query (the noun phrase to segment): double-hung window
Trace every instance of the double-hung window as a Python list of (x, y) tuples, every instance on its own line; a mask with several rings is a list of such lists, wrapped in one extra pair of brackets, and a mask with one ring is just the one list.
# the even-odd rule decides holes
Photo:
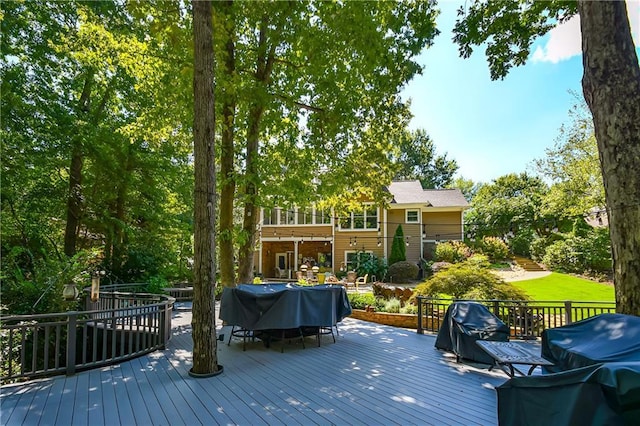
[(360, 230), (369, 229), (373, 230), (378, 228), (378, 207), (372, 204), (365, 204), (362, 208), (351, 212), (340, 218), (340, 225), (341, 229), (349, 229)]
[(406, 210), (406, 215), (405, 222), (408, 223), (419, 223), (419, 210), (415, 209), (411, 209), (413, 210)]

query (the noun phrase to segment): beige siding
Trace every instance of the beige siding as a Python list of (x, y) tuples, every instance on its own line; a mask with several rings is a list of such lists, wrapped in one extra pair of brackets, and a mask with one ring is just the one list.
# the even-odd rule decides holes
[(313, 238), (321, 239), (327, 237), (331, 237), (333, 233), (332, 225), (327, 224), (325, 225), (299, 225), (295, 226), (273, 225), (263, 226), (261, 230), (263, 237), (278, 237), (288, 238), (292, 237), (304, 238), (305, 240)]
[[(336, 271), (340, 270), (341, 265), (345, 260), (345, 252), (352, 251), (370, 251), (380, 258), (384, 257), (384, 249), (383, 245), (378, 246), (378, 237), (377, 230), (373, 230), (371, 231), (362, 231), (354, 232), (340, 231), (336, 232), (334, 243), (335, 249), (335, 255), (334, 266)], [(356, 238), (357, 244), (354, 246), (349, 246), (350, 238)]]
[(402, 244), (406, 244), (408, 239), (409, 245), (405, 247), (406, 257), (407, 261), (414, 262), (418, 262), (421, 257), (421, 224), (405, 223), (405, 209), (399, 209), (397, 210), (389, 210), (387, 218), (387, 239), (388, 254), (390, 255), (394, 237), (398, 225), (402, 225), (403, 234), (405, 238)]
[(462, 217), (461, 212), (427, 212), (422, 214), (425, 227), (426, 235), (426, 240), (460, 240), (462, 232)]

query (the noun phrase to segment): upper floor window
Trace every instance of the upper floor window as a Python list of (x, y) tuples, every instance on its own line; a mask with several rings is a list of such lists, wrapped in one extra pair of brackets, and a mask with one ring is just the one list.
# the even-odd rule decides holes
[(313, 224), (313, 212), (312, 208), (299, 208), (298, 211), (298, 218), (297, 223), (301, 225), (302, 224)]
[(341, 229), (378, 229), (378, 210), (375, 205), (369, 204), (360, 209), (351, 212), (340, 218), (340, 225)]
[(406, 223), (419, 223), (419, 211), (417, 210), (406, 210)]
[(277, 224), (278, 213), (277, 209), (273, 208), (275, 209), (264, 209), (263, 212), (263, 225), (273, 225)]
[(332, 222), (331, 210), (317, 210), (313, 207), (301, 208), (297, 208), (294, 206), (289, 206), (286, 208), (263, 209), (263, 225), (301, 225), (324, 224), (331, 224)]

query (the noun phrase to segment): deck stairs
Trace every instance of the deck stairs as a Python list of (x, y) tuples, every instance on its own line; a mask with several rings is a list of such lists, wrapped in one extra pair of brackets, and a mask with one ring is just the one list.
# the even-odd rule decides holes
[(513, 260), (519, 267), (526, 271), (531, 272), (535, 272), (544, 271), (546, 270), (537, 263), (530, 259), (518, 256), (514, 256)]

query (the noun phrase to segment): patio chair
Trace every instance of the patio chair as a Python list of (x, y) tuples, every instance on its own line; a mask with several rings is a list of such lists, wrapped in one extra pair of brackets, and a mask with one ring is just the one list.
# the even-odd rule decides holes
[(275, 277), (279, 279), (282, 279), (287, 278), (287, 271), (278, 267), (275, 267)]
[(356, 283), (357, 277), (357, 275), (355, 271), (348, 271), (346, 276), (345, 283), (345, 288), (348, 292), (349, 287), (354, 287), (357, 289)]
[(366, 274), (362, 277), (358, 277), (355, 281), (356, 293), (358, 290), (359, 285), (366, 285), (368, 278), (368, 274)]

